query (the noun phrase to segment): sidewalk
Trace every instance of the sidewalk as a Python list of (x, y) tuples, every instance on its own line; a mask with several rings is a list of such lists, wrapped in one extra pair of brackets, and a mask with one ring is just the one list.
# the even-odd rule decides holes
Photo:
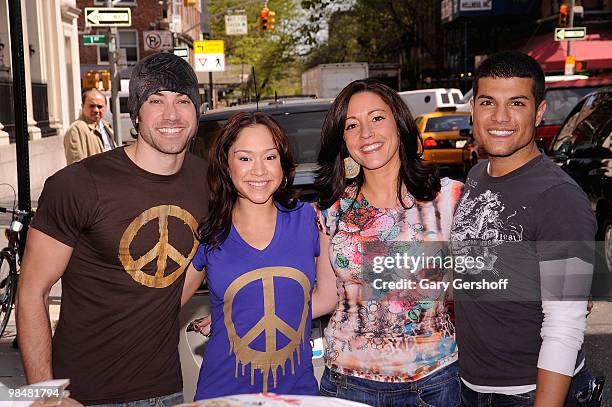
[[(5, 332), (0, 340), (0, 381), (6, 386), (10, 388), (17, 388), (25, 385), (26, 381), (25, 376), (20, 358), (19, 351), (12, 346), (16, 333), (14, 310), (11, 314), (10, 320)], [(52, 328), (55, 327), (59, 318), (60, 305), (60, 301), (59, 297), (50, 297), (50, 315)]]
[[(612, 406), (612, 317), (612, 302), (595, 302), (592, 313), (588, 319), (588, 324), (584, 347), (587, 352), (587, 362), (593, 374), (604, 374), (607, 378), (604, 390), (604, 402), (601, 406)], [(6, 332), (0, 340), (0, 381), (10, 388), (25, 385), (25, 378), (18, 351), (11, 346), (15, 335), (15, 325), (13, 312)], [(58, 297), (51, 297), (50, 314), (53, 328), (59, 318), (60, 302)]]

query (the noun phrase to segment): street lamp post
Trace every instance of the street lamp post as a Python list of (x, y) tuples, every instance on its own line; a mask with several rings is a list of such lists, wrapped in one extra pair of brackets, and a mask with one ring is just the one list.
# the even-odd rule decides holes
[(16, 147), (17, 172), (18, 182), (18, 205), (20, 209), (30, 211), (31, 209), (29, 162), (29, 135), (27, 125), (27, 109), (23, 38), (22, 25), (21, 2), (16, 0), (8, 2), (9, 6), (9, 11), (13, 80), (14, 113), (15, 117)]
[[(120, 85), (120, 77), (117, 62), (118, 57), (117, 42), (117, 28), (111, 27), (108, 31), (108, 53), (111, 81), (111, 97), (110, 101), (112, 114), (112, 121), (113, 129), (117, 146), (121, 146), (123, 144), (119, 118), (120, 114), (120, 107), (118, 99), (118, 92)], [(113, 0), (106, 0), (106, 5), (109, 9), (113, 6)]]

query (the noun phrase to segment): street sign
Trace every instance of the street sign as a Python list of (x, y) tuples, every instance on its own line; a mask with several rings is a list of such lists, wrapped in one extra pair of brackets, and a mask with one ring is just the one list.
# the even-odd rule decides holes
[(83, 35), (83, 44), (86, 45), (105, 45), (107, 44), (107, 40), (105, 35)]
[(91, 7), (87, 7), (85, 10), (85, 25), (88, 27), (100, 26), (109, 27), (126, 27), (131, 26), (131, 8), (113, 8)]
[(243, 14), (238, 14), (234, 15), (225, 15), (225, 25), (226, 35), (244, 35), (248, 34), (247, 20), (247, 16)]
[(175, 55), (180, 57), (189, 62), (189, 49), (187, 48), (176, 48), (172, 51)]
[(225, 71), (224, 41), (220, 40), (209, 40), (207, 41), (194, 41), (194, 50), (195, 72), (216, 72)]
[(168, 51), (173, 49), (173, 37), (171, 32), (167, 31), (143, 31), (144, 47), (145, 51), (163, 51), (168, 50)]
[(173, 14), (172, 16), (172, 20), (170, 24), (169, 30), (172, 32), (180, 33), (181, 31), (181, 26), (182, 22), (180, 14)]
[(554, 36), (555, 41), (561, 41), (584, 40), (586, 37), (586, 27), (571, 27), (567, 28), (556, 28)]

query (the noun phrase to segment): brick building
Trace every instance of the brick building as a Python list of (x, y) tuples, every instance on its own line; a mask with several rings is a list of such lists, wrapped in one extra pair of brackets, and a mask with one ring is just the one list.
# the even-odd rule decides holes
[[(142, 58), (163, 48), (167, 50), (173, 48), (193, 48), (193, 41), (202, 39), (200, 24), (201, 7), (199, 0), (122, 0), (115, 2), (114, 7), (131, 7), (132, 23), (131, 27), (118, 27), (118, 48), (125, 50), (125, 60), (120, 61), (120, 73), (122, 78), (129, 78), (133, 66)], [(89, 71), (108, 70), (108, 48), (104, 46), (89, 46), (83, 45), (82, 35), (87, 34), (107, 34), (107, 28), (85, 27), (84, 13), (78, 18), (79, 36), (79, 48), (81, 59), (81, 72), (82, 76)], [(145, 43), (145, 31), (166, 31), (165, 37), (173, 37), (167, 41), (161, 41), (169, 47), (163, 46), (154, 51), (150, 50)], [(106, 0), (77, 0), (77, 7), (82, 10), (88, 7), (106, 7)]]

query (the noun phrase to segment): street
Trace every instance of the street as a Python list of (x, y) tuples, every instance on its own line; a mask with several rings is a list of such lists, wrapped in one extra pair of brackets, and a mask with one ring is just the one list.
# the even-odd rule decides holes
[[(612, 377), (612, 332), (612, 301), (595, 302), (591, 315), (588, 319), (588, 324), (585, 342), (585, 347), (587, 354), (587, 362), (594, 374), (604, 374), (608, 379), (604, 391), (604, 402), (601, 406), (612, 407), (612, 385), (610, 381)], [(0, 381), (9, 387), (16, 387), (25, 385), (25, 379), (18, 351), (11, 346), (15, 335), (14, 313), (4, 335), (0, 340), (0, 358), (3, 362), (0, 366)], [(60, 302), (58, 296), (51, 296), (50, 307), (51, 322), (53, 327), (59, 318)], [(54, 287), (52, 294), (58, 292), (58, 287)]]

